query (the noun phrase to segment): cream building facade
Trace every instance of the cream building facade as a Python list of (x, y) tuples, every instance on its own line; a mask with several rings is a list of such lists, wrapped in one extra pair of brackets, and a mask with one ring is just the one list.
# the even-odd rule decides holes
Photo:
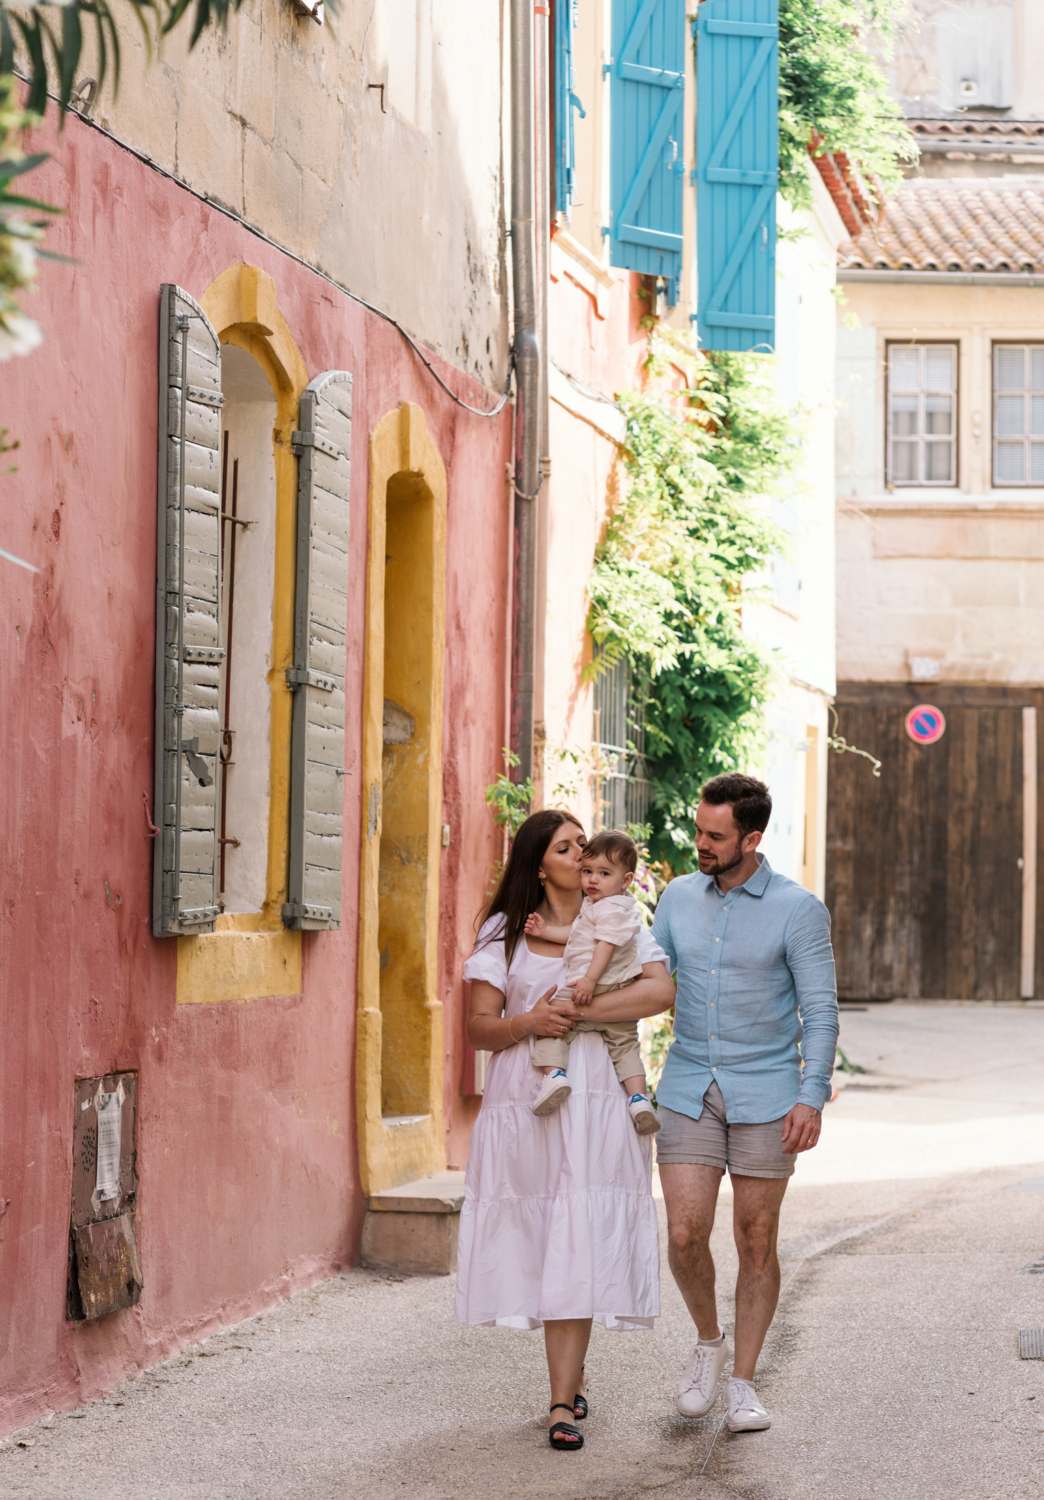
[[(575, 90), (585, 114), (575, 119), (575, 202), (568, 219), (560, 217), (550, 250), (549, 402), (552, 466), (541, 513), (546, 609), (538, 629), (537, 716), (545, 741), (544, 794), (552, 802), (566, 789), (589, 821), (612, 815), (612, 795), (579, 768), (617, 763), (621, 737), (605, 727), (623, 723), (623, 682), (601, 692), (581, 678), (592, 648), (583, 630), (587, 601), (570, 589), (578, 573), (587, 569), (625, 477), (619, 460), (625, 425), (614, 394), (640, 383), (646, 340), (628, 300), (629, 274), (610, 267), (609, 78), (612, 54), (609, 4), (580, 5), (574, 45)], [(860, 222), (851, 194), (828, 157), (818, 171), (809, 163), (813, 210), (794, 214), (780, 201), (780, 222), (801, 235), (777, 246), (776, 335), (779, 386), (785, 400), (808, 415), (801, 471), (774, 519), (793, 537), (795, 561), (773, 564), (769, 602), (745, 608), (744, 626), (775, 651), (779, 669), (768, 708), (765, 755), (751, 770), (770, 778), (775, 810), (764, 848), (775, 867), (823, 895), (828, 708), (834, 692), (834, 357), (837, 247)], [(694, 324), (698, 305), (695, 63), (692, 37), (687, 35), (684, 139), (678, 150), (684, 185), (682, 266), (677, 304), (670, 308), (662, 294), (654, 309), (685, 350), (699, 352)], [(642, 806), (640, 791), (629, 802), (629, 820)], [(622, 791), (616, 820), (624, 817)], [(847, 229), (838, 202), (850, 216)]]

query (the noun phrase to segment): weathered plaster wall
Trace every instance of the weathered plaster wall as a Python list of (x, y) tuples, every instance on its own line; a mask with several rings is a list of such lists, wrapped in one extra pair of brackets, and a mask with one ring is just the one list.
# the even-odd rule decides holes
[[(0, 367), (0, 411), (22, 441), (17, 472), (0, 477), (2, 546), (42, 569), (36, 576), (4, 562), (0, 598), (0, 689), (5, 729), (4, 793), (0, 810), (0, 1432), (51, 1408), (72, 1405), (213, 1326), (242, 1316), (356, 1255), (362, 1210), (355, 1159), (353, 1066), (360, 820), (358, 776), (346, 778), (343, 929), (304, 936), (301, 992), (254, 1002), (175, 1006), (175, 944), (150, 937), (151, 851), (141, 794), (152, 787), (157, 325), (158, 284), (172, 279), (198, 297), (223, 269), (244, 260), (268, 271), (310, 376), (330, 367), (354, 371), (355, 389), (346, 770), (358, 771), (369, 430), (404, 398), (421, 404), (449, 471), (444, 816), (455, 838), (442, 855), (440, 985), (446, 1008), (445, 1113), (451, 1148), (460, 1158), (462, 1033), (459, 963), (497, 851), (481, 791), (495, 772), (502, 743), (508, 415), (489, 423), (453, 408), (391, 327), (72, 118), (63, 133), (40, 139), (55, 159), (36, 176), (39, 194), (68, 208), (48, 239), (74, 263), (45, 265), (31, 309), (48, 334), (33, 356)], [(139, 1239), (146, 1286), (138, 1308), (85, 1327), (64, 1322), (74, 1077), (138, 1069)]]
[(159, 59), (149, 67), (137, 23), (128, 15), (122, 27), (124, 59), (119, 96), (105, 91), (94, 116), (118, 136), (397, 319), (457, 366), (502, 387), (506, 373), (508, 340), (502, 185), (503, 0), (473, 7), (454, 0), (343, 0), (325, 27), (297, 14), (290, 0), (247, 0), (224, 33), (211, 31), (188, 54), (188, 23), (165, 40)]
[(781, 224), (805, 231), (800, 238), (777, 246), (776, 338), (779, 388), (785, 402), (799, 408), (803, 431), (801, 460), (788, 495), (773, 507), (773, 520), (790, 534), (794, 556), (773, 561), (770, 575), (771, 601), (744, 606), (744, 628), (778, 653), (780, 669), (766, 713), (767, 743), (761, 769), (773, 793), (773, 815), (763, 847), (774, 868), (823, 895), (825, 850), (827, 704), (834, 692), (835, 579), (834, 450), (836, 304), (833, 295), (837, 245), (844, 235), (843, 225), (817, 173), (810, 172), (813, 211), (797, 214), (780, 204)]
[[(857, 315), (860, 327), (838, 329), (837, 566), (838, 677), (847, 680), (905, 681), (913, 675), (915, 657), (939, 664), (927, 681), (1040, 683), (1044, 678), (1042, 591), (1044, 587), (1044, 488), (992, 486), (992, 346), (995, 341), (1044, 342), (1044, 295), (1019, 286), (845, 284), (846, 312)], [(958, 384), (957, 481), (955, 487), (888, 487), (885, 481), (885, 405), (887, 345), (892, 341), (945, 340), (959, 344)]]
[[(625, 423), (616, 407), (586, 397), (567, 375), (607, 397), (637, 384), (646, 342), (637, 322), (644, 309), (636, 297), (637, 278), (615, 271), (609, 287), (593, 283), (569, 256), (553, 254), (549, 304), (551, 376), (550, 427), (551, 476), (541, 507), (542, 534), (540, 595), (547, 606), (538, 621), (536, 692), (538, 717), (546, 736), (546, 776), (542, 791), (545, 803), (569, 805), (590, 829), (592, 821), (591, 749), (593, 726), (591, 686), (580, 681), (590, 660), (591, 640), (585, 627), (589, 605), (585, 587), (608, 516), (619, 501), (625, 476), (618, 460)], [(567, 749), (584, 757), (580, 767), (558, 755)], [(575, 279), (578, 275), (590, 284), (590, 291)]]

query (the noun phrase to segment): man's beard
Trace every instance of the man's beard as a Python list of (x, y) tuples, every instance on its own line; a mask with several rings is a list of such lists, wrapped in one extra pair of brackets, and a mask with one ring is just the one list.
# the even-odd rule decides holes
[(700, 863), (701, 873), (709, 874), (716, 877), (721, 874), (726, 873), (736, 868), (741, 864), (744, 857), (741, 845), (738, 841), (733, 859), (724, 862), (716, 859), (712, 864), (706, 864), (701, 858)]

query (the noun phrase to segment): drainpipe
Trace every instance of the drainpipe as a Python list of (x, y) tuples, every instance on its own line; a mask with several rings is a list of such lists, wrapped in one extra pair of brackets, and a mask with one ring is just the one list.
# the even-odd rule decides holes
[(517, 774), (521, 782), (533, 774), (535, 635), (536, 615), (536, 496), (540, 481), (539, 466), (541, 353), (536, 322), (534, 212), (534, 129), (533, 0), (511, 0), (511, 226), (516, 386), (514, 452), (516, 568), (512, 708), (514, 749), (519, 758)]
[(534, 562), (536, 577), (535, 596), (537, 603), (535, 626), (536, 669), (534, 675), (534, 752), (538, 773), (542, 774), (542, 754), (545, 737), (546, 692), (545, 679), (546, 651), (546, 581), (550, 462), (549, 437), (549, 368), (548, 305), (552, 207), (550, 147), (550, 6), (538, 4), (535, 8), (535, 90), (536, 200), (535, 219), (537, 328), (540, 354), (538, 409), (539, 498), (535, 501), (537, 538)]

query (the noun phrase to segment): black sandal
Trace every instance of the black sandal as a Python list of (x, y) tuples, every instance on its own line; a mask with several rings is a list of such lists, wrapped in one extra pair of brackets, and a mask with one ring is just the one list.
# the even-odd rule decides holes
[[(584, 1393), (576, 1393), (573, 1406), (574, 1416), (576, 1420), (583, 1420), (588, 1416), (589, 1408), (588, 1402)], [(582, 1365), (582, 1371), (586, 1366)]]
[[(576, 1451), (583, 1447), (584, 1439), (578, 1428), (563, 1421), (553, 1423), (549, 1430), (549, 1441), (552, 1447), (562, 1451)], [(557, 1403), (551, 1406), (550, 1410), (561, 1409), (569, 1410), (572, 1414), (573, 1408), (563, 1403)]]

